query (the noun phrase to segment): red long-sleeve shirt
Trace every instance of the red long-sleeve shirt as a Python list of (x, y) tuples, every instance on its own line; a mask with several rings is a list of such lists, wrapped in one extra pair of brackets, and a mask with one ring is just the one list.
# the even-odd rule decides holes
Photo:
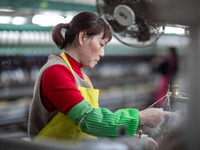
[[(57, 109), (61, 111), (62, 113), (67, 114), (71, 109), (72, 108), (79, 103), (84, 100), (84, 98), (81, 94), (79, 90), (77, 89), (75, 80), (74, 76), (70, 70), (66, 67), (58, 64), (59, 65), (54, 65), (45, 70), (42, 77), (41, 86), (41, 92), (40, 90), (41, 95), (41, 99), (44, 106), (47, 110), (51, 112), (57, 110)], [(66, 55), (67, 58), (70, 63), (73, 70), (83, 79), (82, 72), (81, 74), (81, 69), (82, 65), (80, 64), (70, 56)]]

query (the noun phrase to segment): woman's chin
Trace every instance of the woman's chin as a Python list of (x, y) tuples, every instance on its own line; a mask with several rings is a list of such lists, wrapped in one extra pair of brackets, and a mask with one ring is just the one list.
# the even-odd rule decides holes
[(84, 68), (91, 69), (95, 67), (95, 65), (91, 65), (87, 66), (84, 66)]

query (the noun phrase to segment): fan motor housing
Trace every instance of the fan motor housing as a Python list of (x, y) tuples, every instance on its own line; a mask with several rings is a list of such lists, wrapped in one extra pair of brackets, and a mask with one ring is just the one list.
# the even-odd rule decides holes
[(132, 25), (135, 21), (135, 15), (132, 9), (126, 5), (119, 5), (115, 8), (114, 12), (114, 16), (116, 20), (120, 25), (128, 27), (128, 26)]

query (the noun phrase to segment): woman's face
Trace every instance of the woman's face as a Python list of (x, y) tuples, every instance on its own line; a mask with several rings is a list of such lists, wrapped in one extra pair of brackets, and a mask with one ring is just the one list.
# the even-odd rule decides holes
[(100, 58), (104, 56), (104, 47), (106, 44), (108, 40), (109, 39), (102, 39), (103, 33), (100, 34), (93, 37), (87, 38), (89, 37), (85, 37), (84, 41), (83, 48), (80, 53), (80, 64), (84, 65), (83, 66), (83, 67), (88, 68), (93, 68), (100, 60)]

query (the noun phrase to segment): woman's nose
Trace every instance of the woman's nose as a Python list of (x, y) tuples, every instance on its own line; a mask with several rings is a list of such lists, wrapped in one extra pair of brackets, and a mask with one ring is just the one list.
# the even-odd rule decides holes
[(100, 52), (100, 57), (103, 57), (104, 55), (104, 48), (102, 48)]

